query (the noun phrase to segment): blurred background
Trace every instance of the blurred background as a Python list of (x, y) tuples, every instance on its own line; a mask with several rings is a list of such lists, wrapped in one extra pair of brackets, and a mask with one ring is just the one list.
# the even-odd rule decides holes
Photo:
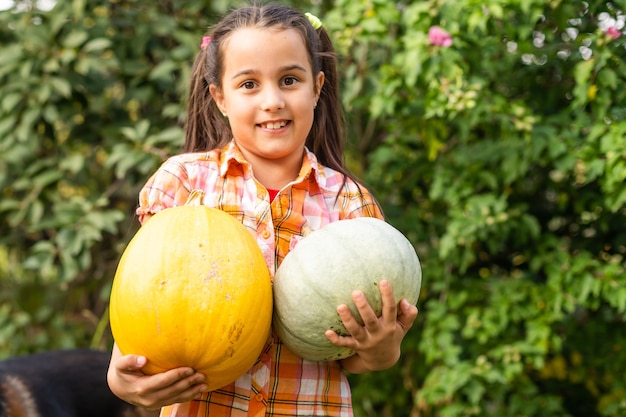
[[(626, 1), (532, 0), (336, 0), (282, 2), (318, 15), (334, 40), (340, 63), (342, 97), (349, 123), (349, 166), (377, 194), (389, 220), (413, 242), (423, 265), (423, 285), (417, 322), (404, 341), (402, 361), (391, 370), (351, 377), (356, 416), (431, 417), (482, 416), (515, 417), (626, 417), (626, 19)], [(201, 0), (89, 0), (1, 1), (0, 6), (0, 358), (74, 346), (108, 350), (112, 343), (108, 322), (108, 298), (118, 259), (139, 225), (134, 213), (139, 188), (166, 157), (180, 151), (189, 71), (203, 35), (230, 7), (244, 3)]]

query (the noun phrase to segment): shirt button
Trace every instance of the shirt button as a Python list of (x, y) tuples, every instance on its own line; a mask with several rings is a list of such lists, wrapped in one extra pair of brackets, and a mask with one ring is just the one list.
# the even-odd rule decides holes
[(259, 393), (255, 395), (255, 399), (260, 402), (262, 402), (264, 398), (262, 394), (260, 393)]
[(269, 230), (264, 230), (262, 234), (262, 236), (264, 239), (268, 239), (270, 237), (270, 233)]

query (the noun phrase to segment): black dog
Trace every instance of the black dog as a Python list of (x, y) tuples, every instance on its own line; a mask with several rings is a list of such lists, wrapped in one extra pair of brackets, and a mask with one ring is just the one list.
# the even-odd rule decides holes
[(40, 353), (7, 359), (0, 362), (0, 417), (147, 417), (158, 416), (158, 412), (149, 411), (131, 405), (116, 397), (109, 389), (106, 378), (111, 352), (85, 349), (73, 349)]

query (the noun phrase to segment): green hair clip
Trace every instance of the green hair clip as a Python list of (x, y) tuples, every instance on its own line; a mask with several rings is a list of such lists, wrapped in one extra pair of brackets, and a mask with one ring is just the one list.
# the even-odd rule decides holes
[(323, 24), (322, 25), (322, 21), (319, 18), (312, 14), (308, 12), (304, 14), (308, 19), (311, 24), (315, 30), (317, 30), (321, 28)]

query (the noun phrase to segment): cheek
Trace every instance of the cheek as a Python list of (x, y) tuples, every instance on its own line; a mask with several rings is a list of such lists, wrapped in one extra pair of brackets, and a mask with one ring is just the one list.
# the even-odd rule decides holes
[(253, 108), (253, 104), (250, 100), (237, 95), (225, 96), (224, 105), (227, 110), (230, 117), (244, 118), (251, 113), (251, 109)]
[(317, 100), (315, 95), (312, 94), (298, 99), (296, 104), (299, 111), (304, 112), (310, 112), (312, 113), (314, 111)]
[(258, 109), (260, 106), (260, 96), (254, 94), (236, 93), (229, 96), (229, 102), (231, 107), (237, 107), (240, 111), (244, 112), (248, 112), (252, 110)]

